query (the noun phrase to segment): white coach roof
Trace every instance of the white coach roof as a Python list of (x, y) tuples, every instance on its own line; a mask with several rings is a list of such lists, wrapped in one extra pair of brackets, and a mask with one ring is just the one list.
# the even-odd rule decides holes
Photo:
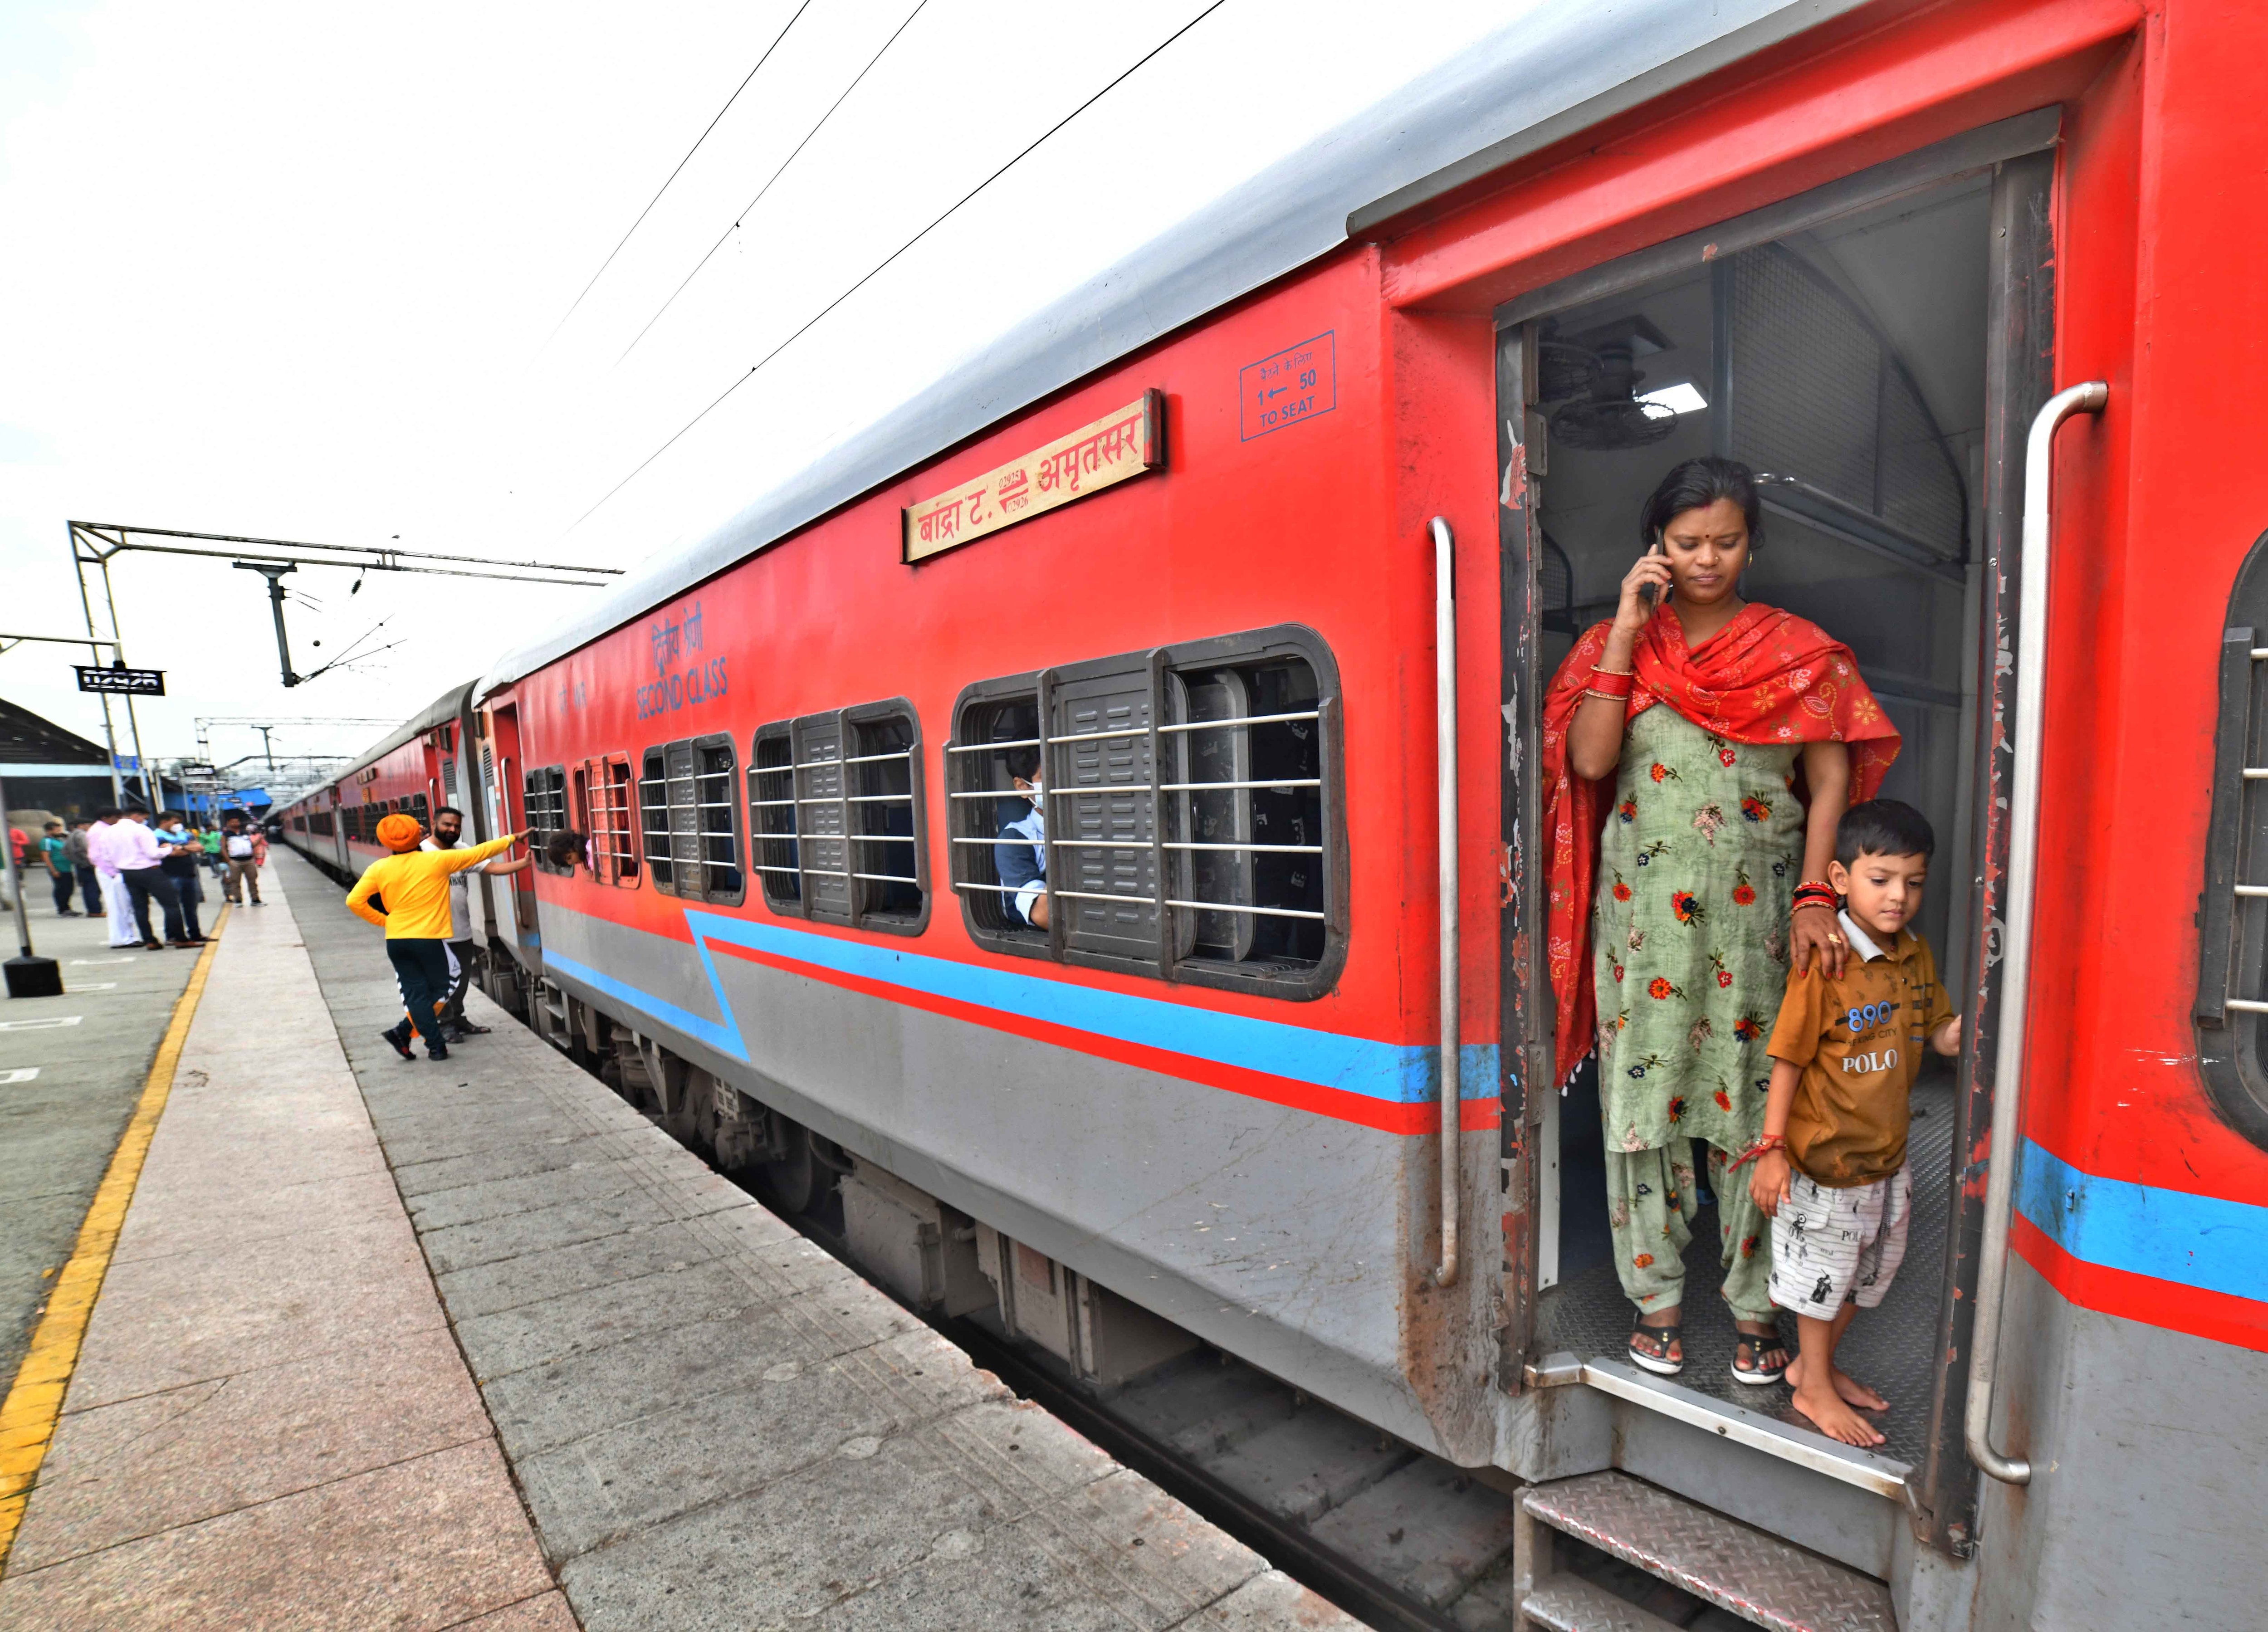
[(1854, 0), (1546, 0), (1526, 16), (1183, 220), (1078, 290), (986, 344), (980, 358), (912, 396), (689, 547), (657, 557), (636, 576), (501, 659), (477, 687), (484, 694), (573, 651), (1023, 408), (1338, 246), (1360, 229), (1863, 4)]

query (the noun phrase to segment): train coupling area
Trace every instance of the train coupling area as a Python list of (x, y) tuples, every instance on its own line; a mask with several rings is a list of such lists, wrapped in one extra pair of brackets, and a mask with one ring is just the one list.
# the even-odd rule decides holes
[(494, 1632), (701, 1627), (1341, 1628), (1358, 1624), (975, 1364), (964, 1352), (715, 1173), (604, 1086), (474, 994), (468, 1013), (491, 1028), (439, 1062), (403, 1060), (378, 1035), (401, 1011), (382, 947), (309, 866), (277, 851), (260, 914), (235, 913), (178, 995), (120, 1012), (102, 1040), (148, 1077), (105, 1123), (114, 1142), (73, 1246), (26, 1315), (0, 1427), (0, 1628), (457, 1628)]

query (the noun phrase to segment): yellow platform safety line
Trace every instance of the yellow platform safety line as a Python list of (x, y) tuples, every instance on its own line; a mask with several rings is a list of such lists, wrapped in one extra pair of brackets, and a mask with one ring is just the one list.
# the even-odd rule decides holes
[(60, 1273), (19, 1369), (0, 1408), (0, 1575), (4, 1575), (9, 1555), (55, 1431), (82, 1342), (157, 1127), (169, 1097), (180, 1054), (232, 907), (226, 905), (176, 1006), (136, 1107), (89, 1207), (71, 1255)]

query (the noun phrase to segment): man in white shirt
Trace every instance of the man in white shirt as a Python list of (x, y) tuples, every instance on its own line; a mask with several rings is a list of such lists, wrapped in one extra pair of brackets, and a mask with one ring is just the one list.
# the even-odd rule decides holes
[[(457, 1042), (465, 1034), (485, 1034), (491, 1029), (467, 1021), (462, 1014), (469, 983), (474, 950), (474, 924), (469, 899), (469, 875), (481, 871), (495, 877), (516, 873), (530, 865), (531, 857), (525, 853), (516, 859), (492, 856), (450, 876), (451, 932), (446, 946), (449, 965), (450, 989), (439, 1019), (446, 1042)], [(444, 806), (435, 812), (433, 833), (422, 842), (421, 849), (445, 850), (460, 847), (464, 822), (463, 813), (454, 807)]]
[[(144, 948), (151, 950), (193, 947), (201, 944), (204, 937), (190, 938), (185, 928), (180, 903), (173, 882), (158, 864), (176, 847), (166, 844), (147, 827), (147, 812), (133, 811), (112, 826), (108, 852), (126, 886)], [(149, 905), (154, 898), (162, 909), (166, 939), (161, 944), (152, 930)]]
[(87, 833), (88, 851), (103, 899), (109, 932), (108, 945), (114, 949), (142, 945), (143, 937), (136, 924), (130, 896), (115, 859), (115, 850), (122, 822), (122, 812), (113, 807), (99, 811), (94, 824)]

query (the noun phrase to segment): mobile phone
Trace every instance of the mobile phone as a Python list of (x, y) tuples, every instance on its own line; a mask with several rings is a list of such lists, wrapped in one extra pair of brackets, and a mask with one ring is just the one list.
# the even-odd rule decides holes
[[(1658, 587), (1652, 583), (1641, 586), (1639, 592), (1643, 603), (1650, 609), (1656, 605), (1658, 598)], [(1664, 553), (1659, 539), (1646, 552), (1646, 555), (1660, 555)]]

